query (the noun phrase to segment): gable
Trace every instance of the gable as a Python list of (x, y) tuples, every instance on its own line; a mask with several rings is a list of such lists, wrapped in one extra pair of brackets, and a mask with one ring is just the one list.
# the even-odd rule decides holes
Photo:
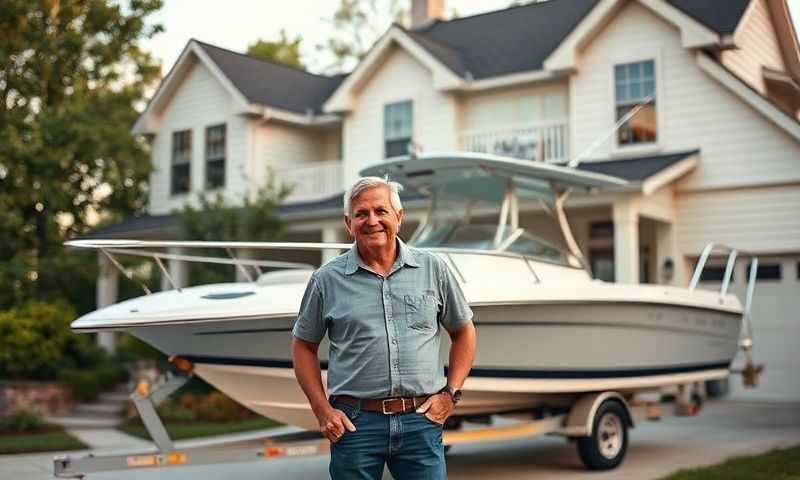
[(753, 0), (741, 25), (737, 28), (734, 38), (735, 49), (722, 52), (721, 63), (761, 93), (766, 94), (766, 88), (762, 71), (762, 66), (779, 71), (785, 71), (785, 67), (778, 38), (765, 0)]

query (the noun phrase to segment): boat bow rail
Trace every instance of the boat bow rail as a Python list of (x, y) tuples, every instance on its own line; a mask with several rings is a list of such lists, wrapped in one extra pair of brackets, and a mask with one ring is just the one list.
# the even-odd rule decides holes
[(740, 335), (739, 346), (745, 355), (746, 361), (744, 368), (739, 371), (743, 376), (744, 385), (751, 388), (757, 385), (758, 376), (763, 369), (763, 365), (754, 365), (752, 358), (753, 339), (751, 315), (752, 300), (756, 283), (758, 264), (758, 257), (751, 253), (729, 246), (712, 242), (706, 245), (699, 258), (688, 289), (693, 292), (698, 286), (709, 257), (714, 253), (727, 253), (726, 265), (719, 292), (719, 302), (723, 303), (731, 282), (736, 261), (738, 257), (743, 256), (751, 260), (747, 281), (745, 303), (742, 316), (742, 326)]
[[(305, 263), (252, 259), (237, 256), (234, 252), (249, 250), (303, 250), (307, 251), (340, 250), (348, 249), (353, 245), (344, 243), (282, 242), (229, 242), (207, 241), (152, 241), (117, 239), (84, 239), (64, 242), (67, 247), (96, 249), (108, 258), (111, 263), (127, 278), (139, 284), (148, 296), (152, 293), (147, 286), (135, 279), (130, 271), (121, 265), (114, 255), (129, 255), (150, 258), (159, 268), (174, 289), (180, 290), (161, 260), (173, 260), (198, 263), (208, 263), (234, 265), (250, 283), (256, 280), (246, 267), (250, 267), (259, 275), (263, 273), (262, 268), (304, 269), (313, 269), (317, 267)], [(228, 258), (205, 255), (193, 255), (163, 251), (163, 249), (199, 250), (206, 251), (210, 249), (224, 250)]]

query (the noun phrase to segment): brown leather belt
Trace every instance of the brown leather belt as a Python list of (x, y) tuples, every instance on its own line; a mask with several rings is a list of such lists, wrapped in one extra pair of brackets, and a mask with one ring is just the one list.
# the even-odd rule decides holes
[(381, 399), (361, 399), (346, 395), (338, 395), (331, 398), (331, 402), (340, 402), (347, 405), (356, 406), (363, 410), (368, 411), (379, 412), (385, 414), (391, 414), (404, 413), (415, 410), (430, 396), (406, 397), (396, 397)]

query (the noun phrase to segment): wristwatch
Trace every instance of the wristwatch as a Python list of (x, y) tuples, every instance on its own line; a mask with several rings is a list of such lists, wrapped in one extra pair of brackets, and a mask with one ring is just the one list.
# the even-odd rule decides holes
[(454, 405), (456, 405), (461, 400), (462, 396), (462, 391), (451, 386), (448, 385), (440, 390), (440, 393), (445, 393), (449, 395)]

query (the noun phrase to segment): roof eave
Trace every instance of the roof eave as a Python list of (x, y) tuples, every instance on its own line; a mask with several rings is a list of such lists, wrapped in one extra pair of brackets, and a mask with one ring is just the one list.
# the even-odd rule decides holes
[(464, 80), (417, 42), (398, 26), (392, 26), (378, 41), (350, 75), (336, 89), (325, 103), (322, 110), (328, 113), (349, 111), (354, 109), (356, 92), (364, 86), (373, 73), (381, 67), (381, 63), (390, 52), (393, 45), (398, 45), (430, 70), (433, 76), (433, 87), (438, 90), (445, 91), (458, 89), (463, 85)]
[[(583, 19), (550, 55), (545, 59), (544, 64), (545, 69), (551, 71), (573, 71), (578, 69), (578, 52), (590, 42), (626, 4), (625, 0), (601, 0)], [(668, 22), (676, 26), (680, 32), (682, 46), (687, 49), (706, 48), (729, 48), (721, 36), (707, 27), (666, 2), (659, 0), (636, 0), (641, 4)]]

